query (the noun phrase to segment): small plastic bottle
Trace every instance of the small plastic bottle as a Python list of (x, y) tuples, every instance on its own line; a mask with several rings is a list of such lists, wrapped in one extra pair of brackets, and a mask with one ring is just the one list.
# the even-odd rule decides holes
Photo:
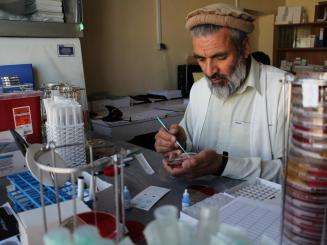
[(58, 227), (49, 231), (48, 233), (44, 235), (43, 240), (45, 245), (61, 245), (63, 244), (72, 245), (71, 237), (70, 233), (68, 229), (62, 227)]
[(93, 242), (100, 238), (100, 236), (98, 230), (95, 226), (87, 225), (81, 225), (83, 226), (79, 226), (74, 232), (73, 236), (74, 242), (73, 244), (78, 245), (86, 245), (97, 244)]
[(189, 207), (190, 205), (190, 197), (188, 192), (186, 188), (183, 194), (182, 201), (182, 207)]
[(124, 186), (124, 192), (123, 190), (124, 198), (124, 208), (126, 209), (130, 209), (131, 207), (131, 198), (130, 193), (127, 187), (128, 186)]

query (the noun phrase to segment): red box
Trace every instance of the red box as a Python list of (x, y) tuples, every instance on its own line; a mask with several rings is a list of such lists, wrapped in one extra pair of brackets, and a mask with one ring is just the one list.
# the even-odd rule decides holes
[(16, 93), (6, 94), (0, 94), (0, 131), (4, 131), (12, 129), (23, 129), (26, 139), (30, 143), (41, 143), (41, 113), (40, 102), (42, 93), (38, 91), (31, 91), (29, 92)]

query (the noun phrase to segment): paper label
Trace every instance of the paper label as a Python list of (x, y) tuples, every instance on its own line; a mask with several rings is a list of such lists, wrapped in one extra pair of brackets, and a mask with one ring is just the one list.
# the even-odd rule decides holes
[(25, 107), (21, 107), (13, 108), (13, 116), (15, 125), (15, 129), (22, 129), (24, 133), (24, 135), (28, 135), (33, 134), (32, 120), (31, 115), (30, 106), (23, 106)]
[(74, 57), (75, 55), (75, 49), (73, 44), (68, 44), (70, 45), (64, 44), (58, 44), (57, 47), (57, 52), (59, 57)]
[(302, 86), (302, 95), (303, 99), (302, 104), (303, 102), (303, 107), (317, 107), (319, 103), (319, 87), (314, 81), (314, 80), (309, 79), (311, 80), (307, 80), (303, 81)]

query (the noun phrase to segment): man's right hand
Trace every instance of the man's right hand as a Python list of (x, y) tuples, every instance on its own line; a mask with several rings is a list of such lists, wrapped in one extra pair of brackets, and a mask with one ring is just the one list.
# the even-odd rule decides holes
[(155, 147), (156, 151), (165, 155), (168, 153), (176, 150), (179, 149), (177, 143), (176, 145), (176, 140), (180, 141), (179, 142), (179, 143), (184, 144), (186, 140), (186, 136), (185, 132), (183, 128), (177, 124), (172, 124), (169, 129), (169, 133), (164, 128), (160, 128), (158, 132), (155, 137)]

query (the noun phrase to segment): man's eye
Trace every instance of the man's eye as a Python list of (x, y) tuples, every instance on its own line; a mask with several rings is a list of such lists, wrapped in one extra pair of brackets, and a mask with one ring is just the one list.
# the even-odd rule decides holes
[(204, 58), (198, 57), (200, 58), (196, 58), (198, 62), (204, 62), (206, 60)]
[(224, 60), (228, 57), (225, 55), (221, 56), (215, 56), (214, 59), (217, 60)]

